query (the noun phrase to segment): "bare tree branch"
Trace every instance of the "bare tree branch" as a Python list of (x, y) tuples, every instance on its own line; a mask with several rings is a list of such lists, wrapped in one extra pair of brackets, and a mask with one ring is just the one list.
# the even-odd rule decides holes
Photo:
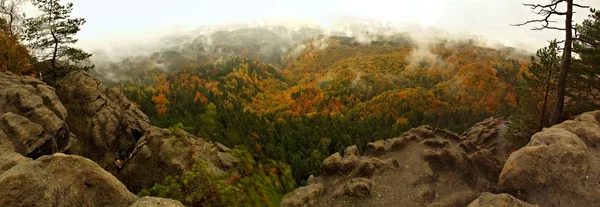
[[(528, 4), (526, 3), (522, 5), (529, 7), (535, 13), (543, 17), (540, 19), (530, 20), (523, 23), (517, 24), (511, 24), (511, 26), (522, 26), (527, 25), (533, 23), (541, 23), (540, 27), (535, 27), (530, 30), (543, 30), (547, 29), (564, 31), (567, 29), (558, 27), (550, 26), (551, 23), (558, 23), (550, 19), (553, 16), (562, 16), (567, 15), (567, 12), (557, 11), (558, 4), (568, 1), (566, 0), (554, 0), (549, 4), (544, 5), (540, 4)], [(577, 4), (572, 5), (581, 8), (589, 8), (589, 6), (585, 6)]]
[(574, 7), (585, 8), (590, 8), (590, 6), (586, 6), (574, 3), (572, 4)]

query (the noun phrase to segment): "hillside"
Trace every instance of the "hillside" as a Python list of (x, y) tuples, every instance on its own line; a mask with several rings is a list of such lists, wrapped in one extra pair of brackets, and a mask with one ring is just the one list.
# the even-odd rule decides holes
[[(448, 130), (424, 126), (411, 129), (397, 137), (368, 143), (362, 151), (356, 146), (351, 146), (326, 158), (319, 166), (322, 175), (309, 177), (307, 185), (290, 192), (295, 187), (290, 169), (284, 163), (272, 161), (256, 162), (252, 155), (241, 149), (231, 149), (217, 142), (208, 141), (185, 132), (177, 127), (162, 129), (149, 124), (145, 114), (116, 90), (105, 88), (98, 80), (81, 71), (73, 71), (51, 87), (34, 78), (17, 76), (11, 73), (0, 73), (0, 105), (0, 204), (4, 206), (46, 206), (50, 203), (56, 206), (178, 206), (239, 205), (243, 203), (249, 206), (391, 206), (401, 204), (407, 206), (530, 206), (592, 206), (599, 202), (598, 152), (597, 148), (600, 137), (600, 110), (585, 113), (535, 134), (528, 145), (515, 151), (507, 141), (509, 121), (499, 118), (489, 118), (475, 125), (460, 135)], [(180, 201), (154, 197), (139, 197), (130, 192), (145, 188), (138, 195), (153, 195), (172, 198)], [(290, 193), (280, 200), (285, 192)]]
[[(319, 166), (327, 154), (340, 152), (350, 145), (365, 146), (368, 142), (397, 136), (411, 128), (425, 124), (461, 132), (481, 120), (493, 115), (510, 113), (516, 106), (519, 98), (516, 90), (519, 74), (530, 60), (512, 50), (485, 48), (468, 42), (439, 40), (439, 44), (429, 49), (419, 48), (410, 38), (402, 36), (364, 43), (359, 42), (356, 38), (319, 36), (305, 42), (300, 53), (291, 53), (278, 64), (269, 64), (243, 57), (233, 57), (202, 61), (190, 60), (171, 70), (130, 68), (132, 71), (141, 70), (143, 74), (120, 84), (121, 91), (149, 116), (151, 123), (165, 128), (179, 124), (193, 134), (223, 143), (228, 146), (243, 145), (258, 157), (285, 161), (292, 166), (293, 174), (297, 182), (304, 182), (309, 175), (319, 175)], [(149, 56), (145, 62), (158, 61)]]

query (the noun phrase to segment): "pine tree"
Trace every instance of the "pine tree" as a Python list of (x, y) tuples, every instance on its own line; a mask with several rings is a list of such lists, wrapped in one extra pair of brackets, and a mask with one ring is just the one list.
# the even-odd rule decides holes
[[(80, 49), (72, 47), (78, 40), (73, 37), (80, 31), (80, 27), (86, 22), (84, 18), (71, 18), (70, 15), (73, 9), (73, 3), (68, 3), (65, 5), (60, 4), (60, 0), (33, 0), (30, 2), (42, 12), (41, 16), (26, 19), (25, 24), (25, 40), (29, 42), (30, 46), (35, 52), (38, 60), (42, 59), (51, 58), (51, 72), (56, 78), (57, 72), (57, 61), (62, 60), (70, 63), (77, 64), (81, 63), (92, 55)], [(89, 69), (94, 66), (86, 66), (81, 69)]]
[(539, 107), (541, 101), (541, 110), (536, 110), (536, 115), (538, 122), (537, 130), (541, 131), (543, 127), (547, 127), (550, 121), (545, 118), (549, 118), (548, 109), (551, 104), (549, 102), (553, 97), (553, 93), (557, 80), (560, 67), (560, 60), (558, 44), (556, 40), (553, 40), (548, 47), (543, 48), (537, 51), (536, 55), (538, 59), (532, 58), (532, 63), (528, 68), (528, 73), (523, 74), (523, 77), (526, 81), (531, 93), (536, 109)]
[(570, 80), (571, 89), (569, 95), (572, 99), (572, 104), (576, 109), (575, 113), (593, 109), (593, 102), (589, 99), (600, 100), (600, 10), (591, 9), (591, 15), (580, 25), (576, 26), (579, 36), (575, 41), (573, 47), (575, 52), (579, 58), (574, 60), (573, 67), (573, 74)]

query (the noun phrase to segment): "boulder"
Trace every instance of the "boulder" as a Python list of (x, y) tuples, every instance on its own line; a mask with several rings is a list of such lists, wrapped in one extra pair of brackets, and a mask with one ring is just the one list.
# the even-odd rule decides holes
[(479, 198), (470, 203), (467, 207), (536, 207), (536, 205), (533, 205), (520, 200), (515, 198), (512, 196), (508, 194), (497, 194), (487, 193), (487, 192), (482, 194)]
[(150, 125), (147, 116), (143, 113), (122, 94), (116, 89), (109, 89), (103, 86), (99, 80), (82, 71), (73, 71), (60, 80), (56, 84), (56, 90), (59, 98), (65, 106), (70, 115), (67, 119), (67, 123), (74, 134), (79, 137), (78, 142), (78, 146), (81, 150), (78, 154), (96, 161), (99, 165), (110, 171), (115, 167), (114, 162), (120, 158), (125, 158), (134, 149), (135, 145), (145, 132)]
[(574, 181), (583, 179), (590, 172), (589, 159), (587, 156), (587, 147), (583, 141), (574, 134), (564, 129), (556, 128), (548, 128), (540, 132), (535, 134), (527, 146), (511, 154), (502, 171), (499, 180), (499, 186), (506, 190), (520, 190), (534, 188), (546, 188), (551, 185), (565, 185)]
[(0, 72), (0, 146), (10, 151), (14, 151), (24, 156), (35, 158), (57, 152), (65, 152), (70, 148), (74, 135), (70, 132), (66, 122), (67, 117), (67, 111), (57, 97), (53, 88), (34, 78), (30, 77), (18, 76), (9, 72)]
[(544, 206), (593, 206), (600, 202), (600, 175), (596, 172), (600, 172), (600, 152), (597, 148), (597, 136), (600, 132), (600, 127), (589, 124), (595, 122), (595, 117), (591, 122), (577, 121), (568, 121), (536, 133), (531, 139), (528, 145), (511, 154), (503, 168), (499, 178), (499, 189), (512, 194), (516, 197), (529, 203)]
[(78, 156), (59, 153), (49, 156), (43, 156), (33, 161), (23, 162), (11, 168), (0, 175), (0, 206), (10, 206), (14, 207), (23, 206), (31, 207), (40, 206), (113, 206), (117, 207), (121, 206), (126, 207), (131, 205), (137, 198), (135, 195), (128, 191), (126, 187), (113, 176), (91, 160)]

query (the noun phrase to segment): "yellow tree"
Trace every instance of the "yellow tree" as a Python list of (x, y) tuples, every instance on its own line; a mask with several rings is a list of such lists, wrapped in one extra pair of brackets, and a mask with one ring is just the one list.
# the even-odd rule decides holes
[(20, 44), (16, 36), (10, 32), (10, 26), (6, 20), (0, 17), (0, 71), (10, 71), (19, 74), (25, 74), (30, 72), (31, 68), (31, 59), (29, 55), (28, 51), (24, 46)]

